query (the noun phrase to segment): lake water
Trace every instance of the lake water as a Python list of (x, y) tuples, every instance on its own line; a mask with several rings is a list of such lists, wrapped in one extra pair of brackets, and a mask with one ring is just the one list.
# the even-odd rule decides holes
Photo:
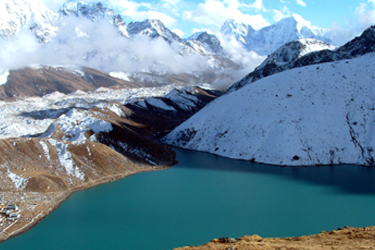
[(340, 227), (349, 226), (359, 227), (375, 225), (375, 168), (348, 166), (301, 168), (277, 167), (227, 159), (207, 154), (176, 149), (180, 164), (163, 171), (142, 173), (114, 182), (76, 193), (59, 208), (29, 232), (0, 244), (0, 250), (27, 249), (124, 249), (128, 250), (159, 249), (171, 249), (179, 246), (203, 244), (214, 238), (223, 237), (239, 237), (245, 235), (258, 234), (263, 237), (275, 237), (298, 236), (336, 229)]

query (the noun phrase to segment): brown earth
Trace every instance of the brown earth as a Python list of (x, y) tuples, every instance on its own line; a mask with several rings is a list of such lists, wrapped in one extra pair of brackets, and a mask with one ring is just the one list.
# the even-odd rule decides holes
[(132, 88), (144, 86), (136, 82), (130, 82), (111, 77), (107, 74), (91, 68), (82, 67), (79, 71), (84, 72), (84, 76), (80, 75), (77, 71), (70, 70), (62, 67), (51, 67), (45, 66), (38, 69), (28, 67), (18, 70), (11, 70), (6, 84), (0, 87), (0, 100), (4, 100), (9, 98), (18, 97), (43, 96), (57, 91), (61, 93), (67, 94), (77, 90), (86, 91), (92, 91), (100, 87), (121, 87)]
[(325, 250), (337, 249), (341, 250), (348, 249), (375, 249), (375, 226), (370, 227), (358, 228), (347, 227), (328, 232), (322, 232), (318, 234), (299, 237), (285, 238), (263, 238), (257, 235), (241, 237), (237, 239), (229, 238), (223, 238), (215, 239), (205, 245), (199, 246), (192, 246), (177, 248), (174, 250), (253, 250), (257, 249), (272, 250), (316, 250), (320, 249)]

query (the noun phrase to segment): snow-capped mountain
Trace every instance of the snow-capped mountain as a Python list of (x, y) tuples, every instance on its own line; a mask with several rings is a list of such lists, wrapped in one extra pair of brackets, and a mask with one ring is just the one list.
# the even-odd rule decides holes
[(222, 48), (221, 43), (217, 37), (213, 35), (206, 32), (198, 32), (193, 34), (193, 35), (186, 39), (191, 45), (191, 46), (196, 47), (202, 46), (205, 51), (203, 52), (207, 54), (209, 53), (219, 55), (223, 55), (224, 57), (225, 53), (223, 47)]
[(180, 147), (213, 153), (227, 157), (277, 165), (303, 166), (338, 164), (353, 164), (373, 166), (375, 154), (374, 120), (375, 114), (374, 98), (375, 72), (373, 68), (375, 61), (375, 52), (357, 58), (292, 69), (261, 79), (238, 90), (218, 98), (204, 108), (165, 137), (165, 142)]
[(70, 16), (81, 17), (87, 18), (95, 22), (99, 22), (102, 20), (107, 20), (116, 27), (117, 27), (122, 35), (127, 37), (129, 36), (127, 30), (127, 24), (123, 22), (121, 15), (117, 14), (114, 10), (106, 7), (100, 2), (93, 3), (89, 2), (81, 1), (68, 1), (60, 8), (59, 13), (60, 17)]
[(58, 16), (50, 10), (39, 0), (35, 0), (31, 1), (27, 0), (2, 0), (0, 3), (0, 36), (9, 39), (19, 32), (22, 28), (30, 29), (41, 42), (49, 42), (52, 37), (56, 35), (56, 31), (57, 29), (54, 23)]
[(364, 55), (368, 53), (375, 52), (375, 26), (372, 26), (363, 32), (361, 36), (355, 38), (344, 45), (338, 48), (317, 40), (307, 39), (291, 42), (281, 47), (272, 54), (258, 67), (256, 69), (241, 80), (231, 86), (228, 90), (229, 93), (236, 90), (247, 84), (249, 84), (262, 78), (280, 72), (290, 69), (300, 67), (316, 64), (354, 58)]
[(175, 42), (184, 43), (184, 41), (176, 34), (170, 30), (165, 27), (163, 23), (159, 20), (153, 20), (147, 19), (147, 20), (140, 22), (132, 22), (128, 24), (128, 28), (127, 28), (129, 35), (129, 36), (144, 35), (148, 36), (152, 38), (162, 37), (163, 38), (170, 43)]
[(256, 52), (261, 55), (269, 55), (278, 48), (286, 43), (304, 38), (311, 38), (323, 41), (330, 44), (330, 40), (320, 35), (315, 33), (308, 27), (304, 24), (304, 20), (295, 14), (294, 16), (283, 19), (271, 25), (255, 31), (250, 25), (237, 22), (233, 20), (229, 20), (225, 22), (221, 29), (221, 33), (226, 36), (235, 37), (247, 50)]
[(247, 44), (246, 37), (250, 34), (254, 33), (256, 31), (248, 24), (237, 22), (233, 19), (228, 19), (223, 25), (220, 30), (222, 34), (229, 36), (234, 36), (238, 41), (244, 45), (246, 45)]
[[(207, 56), (214, 55), (224, 57), (223, 59), (230, 60), (224, 56), (225, 54), (220, 42), (216, 37), (205, 32), (194, 35), (187, 39), (183, 39), (173, 32), (167, 28), (165, 26), (161, 21), (157, 20), (146, 20), (141, 22), (132, 22), (128, 24), (127, 30), (130, 37), (143, 36), (147, 36), (153, 39), (161, 37), (170, 44), (176, 49), (183, 55), (188, 55)], [(219, 58), (212, 58), (213, 62)]]

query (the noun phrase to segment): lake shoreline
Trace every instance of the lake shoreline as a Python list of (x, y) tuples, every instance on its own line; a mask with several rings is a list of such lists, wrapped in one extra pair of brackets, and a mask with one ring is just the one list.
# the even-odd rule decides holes
[[(86, 183), (83, 183), (66, 191), (60, 192), (48, 192), (42, 193), (42, 192), (38, 195), (40, 199), (45, 199), (45, 197), (58, 197), (57, 202), (52, 202), (38, 210), (38, 216), (23, 215), (23, 208), (30, 206), (32, 204), (25, 202), (19, 204), (21, 218), (12, 224), (4, 230), (0, 231), (0, 244), (5, 241), (18, 236), (30, 230), (35, 226), (40, 223), (49, 215), (60, 207), (62, 203), (70, 198), (74, 193), (112, 182), (120, 180), (133, 175), (145, 172), (158, 171), (167, 169), (172, 166), (162, 166), (155, 166), (151, 169), (139, 169), (133, 172), (129, 173), (122, 173), (104, 177), (100, 179), (96, 180), (91, 180)], [(16, 193), (20, 194), (23, 199), (22, 200), (30, 200), (28, 196), (28, 192), (3, 192), (3, 195), (7, 197), (4, 193), (6, 193), (10, 196), (15, 196)], [(24, 223), (27, 219), (29, 222), (24, 225)], [(35, 195), (36, 192), (29, 192)], [(22, 199), (15, 199), (20, 200)]]

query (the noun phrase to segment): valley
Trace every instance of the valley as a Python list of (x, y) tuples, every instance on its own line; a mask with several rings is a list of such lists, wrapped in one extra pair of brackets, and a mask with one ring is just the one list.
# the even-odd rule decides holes
[[(334, 44), (332, 30), (319, 28), (295, 13), (272, 10), (274, 22), (270, 23), (258, 15), (254, 17), (263, 24), (230, 18), (212, 30), (194, 29), (190, 37), (175, 27), (175, 20), (153, 10), (150, 17), (128, 21), (130, 12), (108, 2), (65, 0), (54, 11), (48, 8), (43, 0), (5, 0), (0, 3), (0, 187), (0, 243), (6, 246), (9, 239), (28, 231), (74, 197), (92, 197), (91, 188), (101, 186), (130, 176), (130, 190), (120, 185), (100, 197), (103, 201), (109, 199), (110, 210), (95, 198), (74, 200), (68, 217), (73, 219), (74, 227), (66, 223), (67, 244), (80, 241), (68, 232), (82, 228), (89, 235), (92, 231), (86, 226), (96, 222), (96, 228), (117, 225), (115, 244), (126, 235), (132, 249), (167, 248), (188, 245), (181, 233), (190, 231), (192, 244), (201, 245), (220, 234), (224, 236), (199, 247), (191, 246), (180, 249), (334, 249), (356, 248), (371, 249), (373, 242), (373, 203), (375, 104), (373, 86), (375, 82), (375, 26), (369, 26), (358, 36), (343, 44)], [(179, 14), (186, 22), (201, 11), (186, 11)], [(129, 2), (134, 10), (147, 9), (152, 4)], [(55, 244), (62, 239), (35, 237), (40, 243)], [(233, 232), (236, 236), (258, 232), (262, 234), (237, 238), (226, 238)], [(61, 217), (47, 225), (53, 228), (64, 224)], [(345, 227), (334, 231), (318, 233), (317, 229), (330, 230), (351, 224), (357, 228)], [(205, 234), (195, 227), (207, 219)], [(82, 200), (92, 214), (77, 209)], [(154, 244), (142, 239), (144, 232), (150, 233)], [(103, 244), (99, 236), (91, 242), (94, 248)], [(258, 1), (241, 7), (250, 9), (263, 3)], [(149, 216), (144, 222), (137, 211), (142, 211)], [(136, 228), (137, 235), (130, 237), (129, 227)], [(169, 9), (171, 2), (165, 1), (162, 8)], [(299, 6), (306, 7), (305, 1), (296, 1)], [(121, 209), (112, 209), (118, 201)], [(30, 239), (19, 237), (30, 245)]]

